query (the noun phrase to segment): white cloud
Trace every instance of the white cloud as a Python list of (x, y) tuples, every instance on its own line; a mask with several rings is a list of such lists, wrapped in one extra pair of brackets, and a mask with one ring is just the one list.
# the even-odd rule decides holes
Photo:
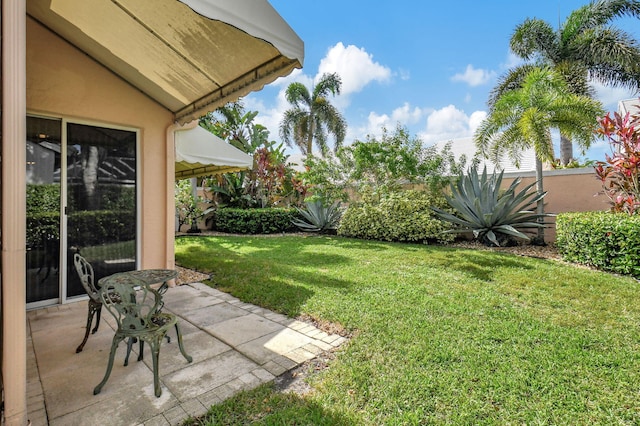
[(337, 73), (341, 77), (342, 83), (342, 94), (347, 95), (361, 91), (367, 85), (372, 81), (385, 82), (391, 78), (391, 70), (373, 61), (373, 57), (363, 49), (352, 45), (344, 46), (342, 42), (338, 42), (336, 45), (329, 49), (326, 56), (321, 60), (316, 78), (316, 82), (324, 73)]
[(418, 107), (412, 107), (406, 102), (400, 107), (393, 110), (391, 117), (394, 124), (398, 122), (403, 125), (408, 125), (417, 123), (426, 115), (426, 111)]
[(605, 86), (598, 82), (593, 82), (592, 85), (596, 92), (596, 98), (601, 101), (606, 111), (617, 111), (618, 105), (618, 101), (638, 97), (638, 95), (627, 89), (617, 87)]
[(480, 123), (486, 116), (486, 111), (475, 111), (469, 116), (463, 111), (458, 109), (453, 105), (449, 105), (441, 109), (431, 112), (427, 118), (426, 129), (418, 134), (424, 142), (428, 145), (443, 141), (473, 136), (472, 135)]
[(399, 69), (398, 72), (398, 74), (401, 80), (409, 80), (411, 77), (410, 71), (405, 69)]
[(474, 111), (469, 118), (469, 127), (471, 134), (474, 134), (477, 128), (478, 128), (482, 121), (484, 121), (487, 116), (487, 112), (485, 111)]
[(507, 54), (507, 58), (506, 58), (505, 62), (501, 63), (500, 65), (501, 69), (508, 70), (517, 66), (524, 64), (525, 62), (523, 59), (513, 53), (513, 52), (509, 51)]
[(408, 103), (404, 103), (403, 105), (395, 109), (390, 114), (379, 114), (374, 111), (370, 112), (365, 125), (355, 129), (348, 135), (348, 140), (356, 140), (354, 139), (364, 140), (367, 135), (376, 136), (381, 136), (383, 127), (390, 131), (394, 130), (397, 124), (406, 127), (417, 124), (427, 116), (429, 110), (417, 107), (413, 107)]
[(451, 80), (455, 82), (459, 81), (466, 83), (470, 86), (474, 87), (488, 83), (491, 79), (495, 77), (495, 72), (481, 69), (475, 69), (472, 65), (468, 64), (464, 73), (458, 73), (451, 77)]

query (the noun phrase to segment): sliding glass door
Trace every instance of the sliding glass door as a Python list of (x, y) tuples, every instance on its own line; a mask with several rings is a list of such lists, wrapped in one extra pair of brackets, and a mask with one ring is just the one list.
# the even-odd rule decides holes
[[(137, 213), (136, 146), (138, 132), (99, 126), (32, 117), (28, 117), (29, 136), (27, 143), (27, 153), (31, 149), (39, 159), (27, 163), (27, 201), (28, 209), (27, 302), (36, 306), (63, 302), (67, 299), (86, 294), (73, 267), (73, 255), (80, 252), (93, 266), (96, 280), (116, 272), (135, 269), (137, 261)], [(56, 123), (59, 130), (55, 138)]]
[[(131, 131), (69, 123), (66, 127), (67, 151), (67, 171), (66, 186), (67, 222), (66, 233), (69, 258), (67, 262), (72, 267), (72, 254), (79, 251), (93, 266), (96, 280), (116, 272), (135, 269), (136, 265), (136, 133)], [(70, 272), (67, 281), (66, 297), (71, 297), (86, 294), (76, 274)]]

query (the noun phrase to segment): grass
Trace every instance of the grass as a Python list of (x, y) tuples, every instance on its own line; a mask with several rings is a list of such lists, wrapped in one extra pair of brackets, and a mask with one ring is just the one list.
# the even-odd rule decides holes
[(640, 424), (640, 285), (636, 280), (554, 262), (486, 251), (376, 242), (330, 237), (219, 237), (189, 236), (176, 240), (176, 261), (181, 265), (215, 274), (210, 284), (241, 299), (295, 317), (303, 313), (317, 319), (338, 323), (355, 334), (327, 369), (310, 378), (314, 392), (304, 397), (278, 394), (269, 385), (243, 393), (211, 409), (207, 418), (199, 419), (200, 424), (356, 424), (361, 425), (466, 424)]

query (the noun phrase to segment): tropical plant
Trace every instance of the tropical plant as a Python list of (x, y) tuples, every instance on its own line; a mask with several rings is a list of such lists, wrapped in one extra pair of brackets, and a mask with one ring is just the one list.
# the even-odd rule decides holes
[(200, 206), (205, 200), (201, 197), (197, 196), (194, 194), (192, 185), (189, 179), (184, 179), (176, 182), (175, 189), (175, 199), (176, 213), (178, 220), (178, 231), (180, 231), (183, 225), (188, 224), (192, 225), (190, 231), (195, 232), (199, 232), (197, 226), (197, 220), (201, 218), (212, 211), (212, 208), (205, 209)]
[(334, 151), (340, 148), (345, 138), (347, 126), (345, 119), (335, 106), (329, 103), (328, 95), (339, 95), (341, 88), (341, 80), (337, 73), (323, 74), (311, 93), (307, 87), (298, 82), (291, 83), (288, 87), (285, 94), (287, 100), (293, 107), (286, 111), (280, 126), (280, 135), (283, 141), (290, 147), (294, 145), (299, 147), (303, 155), (307, 157), (312, 156), (314, 139), (323, 156), (329, 151), (327, 139), (329, 133), (335, 137)]
[(533, 206), (544, 198), (547, 192), (539, 193), (530, 190), (535, 186), (535, 182), (518, 191), (517, 187), (521, 182), (520, 178), (515, 179), (505, 191), (501, 189), (504, 170), (497, 174), (488, 175), (485, 167), (481, 175), (478, 175), (477, 167), (471, 166), (466, 174), (461, 174), (456, 183), (450, 183), (450, 195), (445, 193), (445, 198), (451, 207), (455, 210), (455, 214), (436, 207), (432, 208), (439, 218), (458, 226), (446, 233), (461, 233), (471, 231), (475, 237), (485, 244), (499, 246), (509, 242), (511, 236), (527, 240), (531, 239), (522, 230), (538, 229), (544, 226), (543, 219), (549, 214), (540, 214), (534, 211)]
[(285, 152), (283, 145), (269, 140), (269, 130), (253, 121), (259, 113), (254, 111), (245, 112), (244, 107), (240, 101), (228, 104), (205, 116), (200, 119), (200, 125), (225, 140), (230, 144), (248, 154), (253, 155), (253, 167), (246, 172), (214, 177), (208, 180), (211, 191), (215, 193), (220, 201), (221, 206), (245, 208), (250, 207), (271, 207), (280, 203), (295, 192), (291, 183), (292, 169), (287, 163), (288, 156)]
[(398, 125), (394, 131), (390, 132), (384, 127), (380, 137), (368, 135), (365, 141), (356, 140), (353, 144), (342, 149), (338, 154), (342, 163), (349, 172), (349, 182), (361, 192), (365, 186), (381, 194), (401, 189), (402, 185), (408, 183), (418, 183), (423, 184), (431, 191), (440, 191), (448, 182), (448, 175), (456, 174), (463, 169), (467, 158), (463, 156), (456, 162), (448, 143), (439, 153), (436, 146), (425, 147), (423, 141), (417, 137), (412, 137), (404, 127)]
[[(579, 8), (571, 13), (556, 32), (549, 23), (539, 19), (527, 19), (516, 27), (510, 41), (511, 50), (518, 56), (530, 62), (512, 69), (503, 77), (492, 91), (489, 101), (490, 109), (504, 92), (520, 87), (524, 78), (534, 66), (544, 64), (550, 66), (563, 76), (571, 92), (578, 95), (593, 96), (593, 91), (588, 82), (597, 81), (606, 85), (619, 86), (634, 90), (640, 90), (640, 45), (631, 35), (609, 24), (612, 20), (625, 16), (640, 18), (640, 2), (636, 0), (597, 0)], [(561, 164), (567, 165), (573, 157), (573, 148), (570, 136), (561, 132)]]
[(293, 224), (303, 231), (309, 232), (328, 233), (333, 233), (337, 229), (342, 213), (339, 202), (330, 205), (326, 205), (320, 200), (305, 202), (305, 208), (296, 208), (301, 217), (292, 221)]
[(225, 140), (235, 147), (248, 154), (252, 154), (261, 146), (268, 142), (269, 132), (265, 126), (255, 123), (254, 120), (258, 113), (257, 111), (251, 111), (245, 112), (243, 104), (239, 101), (224, 105), (200, 118), (199, 124), (217, 136)]
[(246, 177), (246, 172), (238, 172), (236, 173), (228, 173), (211, 177), (205, 180), (204, 186), (208, 187), (211, 192), (215, 194), (216, 198), (216, 202), (219, 207), (242, 208), (246, 208), (252, 206), (252, 197), (246, 193), (245, 185)]
[[(569, 92), (566, 81), (550, 67), (532, 68), (522, 81), (520, 87), (505, 92), (496, 100), (493, 108), (487, 118), (481, 123), (474, 136), (475, 142), (481, 154), (497, 163), (505, 153), (515, 164), (519, 165), (521, 153), (524, 149), (534, 148), (536, 155), (536, 168), (537, 190), (540, 195), (543, 191), (542, 161), (553, 162), (553, 150), (551, 134), (551, 128), (559, 129), (561, 134), (569, 136), (583, 146), (589, 146), (595, 135), (596, 119), (604, 113), (600, 103), (586, 96), (578, 95)], [(539, 227), (536, 243), (544, 245), (544, 227)], [(537, 212), (540, 216), (544, 213), (544, 206), (541, 196), (538, 200)]]
[(631, 215), (640, 213), (640, 113), (633, 115), (628, 113), (623, 117), (616, 112), (612, 119), (609, 114), (599, 120), (601, 127), (596, 131), (607, 138), (612, 149), (612, 155), (606, 155), (606, 161), (601, 161), (597, 163), (595, 170), (598, 177), (602, 182), (603, 193), (610, 198), (613, 212), (624, 212)]
[(284, 150), (282, 146), (274, 147), (270, 145), (259, 147), (254, 153), (254, 168), (249, 172), (250, 180), (248, 191), (251, 196), (260, 207), (271, 207), (277, 204), (284, 199), (288, 192), (292, 192), (293, 188), (285, 189), (292, 173), (291, 168), (286, 166), (286, 160), (289, 156), (284, 154)]

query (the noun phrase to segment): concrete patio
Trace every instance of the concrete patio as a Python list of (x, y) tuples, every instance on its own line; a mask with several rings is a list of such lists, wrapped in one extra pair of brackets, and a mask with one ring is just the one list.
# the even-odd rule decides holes
[(100, 328), (96, 334), (90, 335), (82, 353), (75, 354), (75, 349), (82, 340), (87, 313), (87, 301), (82, 301), (28, 312), (28, 398), (29, 418), (32, 425), (177, 425), (188, 417), (203, 415), (210, 406), (222, 402), (241, 390), (250, 389), (267, 382), (325, 351), (338, 347), (345, 339), (338, 335), (329, 335), (310, 325), (241, 301), (200, 283), (169, 288), (165, 296), (165, 310), (178, 315), (186, 352), (194, 358), (190, 364), (180, 355), (174, 330), (170, 331), (171, 343), (164, 342), (160, 352), (160, 377), (163, 393), (158, 399), (154, 395), (150, 352), (146, 345), (144, 361), (138, 362), (132, 353), (128, 367), (123, 366), (126, 344), (119, 346), (111, 376), (99, 395), (93, 396), (93, 389), (101, 380), (106, 369), (115, 323), (107, 311), (103, 310)]

